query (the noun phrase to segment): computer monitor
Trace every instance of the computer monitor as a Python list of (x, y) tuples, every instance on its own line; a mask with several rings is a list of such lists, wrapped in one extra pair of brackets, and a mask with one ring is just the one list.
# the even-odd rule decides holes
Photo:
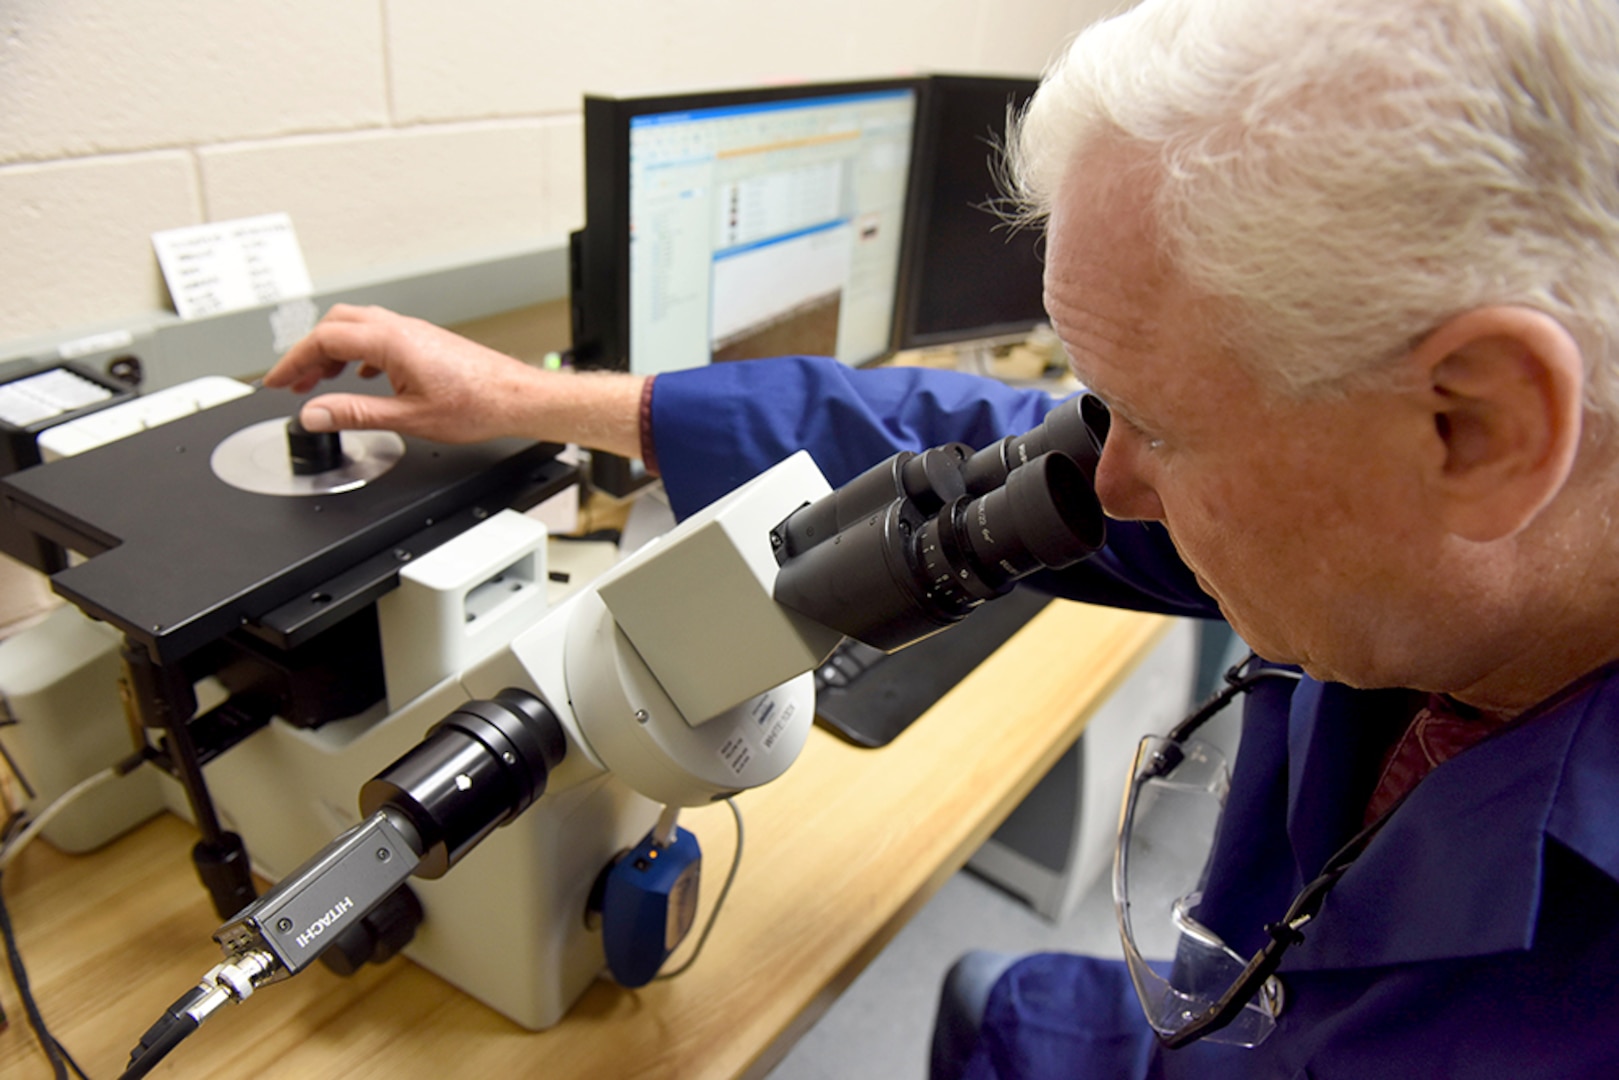
[(910, 349), (1024, 333), (1046, 320), (1042, 300), (1042, 263), (1038, 246), (1040, 230), (1010, 230), (991, 208), (999, 193), (995, 168), (1006, 133), (1009, 108), (1022, 108), (1039, 84), (1034, 78), (936, 75), (929, 79), (916, 143), (902, 263), (895, 348)]
[[(578, 366), (656, 374), (721, 361), (798, 353), (828, 355), (855, 366), (891, 352), (912, 147), (922, 88), (920, 80), (898, 79), (633, 98), (585, 98), (586, 225), (572, 243), (574, 359)], [(632, 465), (604, 458), (593, 471), (599, 486), (625, 491), (639, 480)]]

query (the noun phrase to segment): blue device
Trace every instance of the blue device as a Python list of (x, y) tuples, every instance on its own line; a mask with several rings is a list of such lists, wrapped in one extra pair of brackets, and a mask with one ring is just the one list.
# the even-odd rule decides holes
[(701, 869), (701, 851), (694, 834), (677, 826), (674, 839), (668, 845), (658, 845), (651, 832), (609, 870), (602, 898), (602, 923), (603, 943), (609, 970), (618, 984), (632, 988), (646, 985), (685, 938), (695, 920)]

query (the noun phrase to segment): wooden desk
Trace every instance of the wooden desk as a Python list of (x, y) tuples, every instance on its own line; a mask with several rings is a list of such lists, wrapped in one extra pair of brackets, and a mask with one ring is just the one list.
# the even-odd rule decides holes
[[(739, 797), (746, 828), (746, 851), (733, 892), (699, 962), (682, 977), (631, 992), (598, 981), (555, 1029), (531, 1034), (410, 962), (396, 961), (343, 980), (318, 966), (221, 1011), (166, 1059), (152, 1075), (184, 1077), (540, 1077), (549, 1080), (763, 1077), (902, 926), (967, 859), (1081, 732), (1089, 711), (1112, 691), (1169, 625), (1159, 617), (1055, 602), (900, 738), (881, 751), (860, 750), (816, 729), (800, 761), (780, 781)], [(116, 1077), (147, 1024), (220, 959), (210, 935), (218, 923), (189, 863), (192, 828), (166, 814), (95, 854), (70, 858), (37, 843), (4, 875), (7, 898), (37, 999), (53, 1031), (94, 1080)], [(718, 805), (682, 816), (703, 844), (706, 867), (701, 927), (733, 853), (730, 812)], [(0, 1035), (0, 1076), (21, 1078), (50, 1076), (9, 979), (0, 979), (11, 1026)]]

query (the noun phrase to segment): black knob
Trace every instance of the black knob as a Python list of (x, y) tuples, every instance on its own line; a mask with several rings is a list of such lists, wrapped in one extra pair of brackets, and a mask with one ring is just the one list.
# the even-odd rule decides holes
[(381, 964), (399, 952), (413, 937), (424, 916), (420, 901), (408, 885), (402, 885), (362, 919), (348, 926), (320, 956), (321, 962), (334, 973), (345, 976), (352, 975), (367, 962)]
[(223, 832), (216, 844), (200, 840), (192, 850), (193, 863), (221, 918), (229, 919), (254, 900), (257, 895), (245, 846), (237, 833)]
[(299, 416), (295, 415), (288, 420), (287, 429), (289, 456), (293, 473), (302, 476), (313, 475), (330, 471), (339, 467), (344, 463), (340, 434), (336, 432), (316, 433), (308, 431), (302, 424)]

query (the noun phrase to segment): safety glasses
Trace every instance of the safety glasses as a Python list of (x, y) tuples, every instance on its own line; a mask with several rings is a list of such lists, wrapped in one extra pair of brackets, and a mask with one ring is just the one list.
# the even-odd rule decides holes
[(1200, 1039), (1248, 1047), (1258, 1046), (1274, 1029), (1287, 1001), (1276, 971), (1288, 946), (1303, 940), (1302, 929), (1315, 918), (1332, 887), (1369, 842), (1387, 815), (1353, 838), (1299, 894), (1280, 921), (1264, 926), (1271, 941), (1247, 960), (1199, 921), (1198, 910), (1229, 784), (1229, 768), (1218, 749), (1192, 737), (1193, 733), (1239, 694), (1266, 680), (1301, 678), (1296, 672), (1255, 665), (1252, 655), (1225, 674), (1226, 686), (1166, 736), (1147, 736), (1138, 746), (1121, 814), (1113, 872), (1114, 901), (1128, 968), (1149, 1023), (1165, 1046), (1179, 1047)]

